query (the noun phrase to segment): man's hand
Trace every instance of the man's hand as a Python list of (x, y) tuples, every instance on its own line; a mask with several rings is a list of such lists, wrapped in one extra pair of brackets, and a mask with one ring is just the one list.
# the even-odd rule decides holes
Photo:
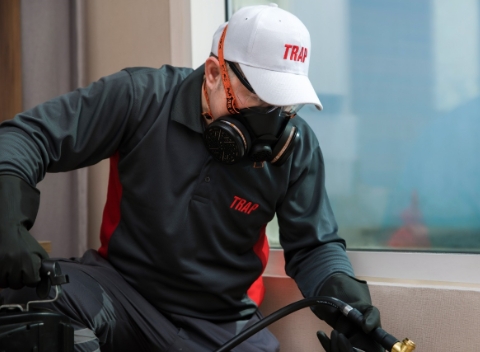
[(18, 177), (7, 175), (0, 175), (0, 288), (8, 288), (19, 289), (25, 285), (30, 286), (35, 286), (40, 280), (40, 273), (41, 261), (48, 258), (48, 255), (38, 242), (34, 239), (28, 231), (32, 226), (37, 213), (39, 202), (39, 192), (34, 188)]
[[(48, 258), (48, 255), (38, 242), (30, 235), (26, 229), (17, 228), (11, 231), (7, 230), (0, 230), (0, 288), (4, 288), (21, 289), (24, 285), (34, 287), (40, 280), (40, 269), (42, 260)], [(6, 235), (1, 232), (8, 232)]]
[(367, 334), (376, 328), (381, 326), (380, 318), (380, 314), (377, 308), (372, 305), (368, 287), (364, 281), (361, 281), (342, 273), (337, 273), (328, 278), (319, 291), (318, 296), (327, 296), (339, 299), (360, 311), (364, 317), (360, 328), (352, 322), (340, 312), (336, 308), (325, 305), (319, 305), (312, 307), (312, 311), (321, 319), (327, 322), (333, 329), (330, 340), (324, 332), (318, 332), (317, 336), (327, 352), (351, 352), (361, 350), (368, 352), (384, 352), (384, 349), (369, 336)]

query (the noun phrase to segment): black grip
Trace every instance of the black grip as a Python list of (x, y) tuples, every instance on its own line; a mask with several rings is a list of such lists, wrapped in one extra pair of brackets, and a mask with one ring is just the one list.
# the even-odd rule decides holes
[(40, 272), (41, 281), (39, 283), (36, 288), (36, 293), (42, 300), (48, 297), (51, 287), (65, 284), (69, 282), (68, 275), (62, 275), (61, 269), (59, 263), (51, 259), (47, 259), (42, 261)]
[(399, 342), (397, 338), (388, 333), (380, 327), (378, 327), (369, 334), (370, 335), (372, 336), (375, 341), (379, 343), (382, 347), (389, 351), (391, 351), (394, 345), (398, 342)]
[[(378, 343), (384, 348), (389, 351), (391, 351), (393, 347), (398, 341), (398, 339), (388, 333), (380, 327), (378, 327), (370, 332), (368, 335), (370, 336)], [(363, 320), (363, 316), (361, 312), (354, 308), (352, 308), (346, 316), (351, 321), (359, 326), (362, 326)]]

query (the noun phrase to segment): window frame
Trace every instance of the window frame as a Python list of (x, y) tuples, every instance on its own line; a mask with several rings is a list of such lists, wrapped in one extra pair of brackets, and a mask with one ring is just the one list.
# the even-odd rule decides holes
[[(434, 253), (420, 252), (380, 251), (353, 251), (347, 250), (347, 254), (352, 264), (356, 276), (377, 280), (393, 280), (397, 282), (415, 281), (461, 285), (480, 285), (480, 277), (476, 271), (480, 264), (480, 256), (475, 254)], [(285, 262), (282, 249), (271, 247), (269, 260), (264, 275), (271, 277), (287, 277), (285, 270)]]

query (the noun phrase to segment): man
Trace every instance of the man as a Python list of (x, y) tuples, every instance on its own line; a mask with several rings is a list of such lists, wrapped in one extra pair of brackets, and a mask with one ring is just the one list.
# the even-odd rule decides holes
[[(69, 275), (70, 283), (64, 287), (65, 294), (56, 302), (44, 305), (70, 317), (75, 327), (75, 351), (212, 351), (261, 318), (258, 308), (263, 297), (262, 274), (268, 255), (265, 225), (277, 214), (288, 274), (292, 276), (305, 296), (328, 295), (344, 300), (366, 314), (363, 330), (367, 332), (380, 325), (379, 313), (371, 304), (367, 285), (353, 278), (353, 271), (345, 253), (345, 243), (337, 234), (337, 228), (324, 187), (323, 158), (314, 133), (296, 113), (303, 104), (322, 106), (308, 78), (310, 39), (306, 28), (295, 16), (273, 5), (242, 8), (214, 34), (211, 57), (196, 71), (165, 66), (159, 69), (130, 68), (40, 105), (3, 124), (0, 129), (0, 286), (16, 289), (37, 284), (40, 261), (48, 256), (28, 233), (37, 212), (39, 195), (34, 186), (49, 172), (60, 172), (91, 165), (110, 157), (110, 179), (101, 232), (101, 248), (97, 251), (90, 250), (81, 258), (60, 261), (63, 272)], [(319, 337), (327, 351), (352, 351), (354, 346), (367, 351), (381, 350), (361, 329), (352, 325), (330, 307), (316, 307), (313, 312), (336, 328), (330, 339), (320, 332)], [(265, 328), (237, 347), (236, 351), (279, 351), (278, 340)], [(33, 290), (26, 288), (18, 291), (5, 290), (2, 294), (8, 302), (22, 302), (35, 298)]]

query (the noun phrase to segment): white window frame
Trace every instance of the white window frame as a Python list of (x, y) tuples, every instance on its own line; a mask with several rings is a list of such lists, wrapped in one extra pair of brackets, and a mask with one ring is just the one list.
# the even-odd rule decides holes
[[(444, 284), (460, 286), (465, 285), (480, 285), (480, 276), (477, 271), (480, 266), (480, 255), (472, 254), (434, 253), (388, 251), (346, 251), (352, 264), (356, 276), (371, 279), (377, 279), (381, 281), (428, 283)], [(287, 277), (284, 269), (285, 263), (282, 249), (271, 249), (268, 264), (264, 274), (271, 277)]]
[[(480, 255), (472, 254), (439, 253), (388, 251), (347, 251), (356, 275), (363, 277), (403, 281), (402, 280), (455, 284), (480, 285), (480, 278), (478, 271), (480, 264)], [(172, 50), (182, 62), (189, 63), (195, 68), (201, 64), (209, 54), (212, 36), (218, 26), (225, 21), (225, 0), (170, 0), (170, 13), (184, 18), (183, 25), (190, 26), (189, 30), (172, 30)], [(269, 262), (264, 275), (285, 277), (283, 250), (279, 249), (271, 249)], [(178, 47), (174, 51), (175, 43), (189, 43), (187, 50), (182, 44), (183, 52), (179, 52)], [(186, 19), (190, 17), (190, 22)]]

